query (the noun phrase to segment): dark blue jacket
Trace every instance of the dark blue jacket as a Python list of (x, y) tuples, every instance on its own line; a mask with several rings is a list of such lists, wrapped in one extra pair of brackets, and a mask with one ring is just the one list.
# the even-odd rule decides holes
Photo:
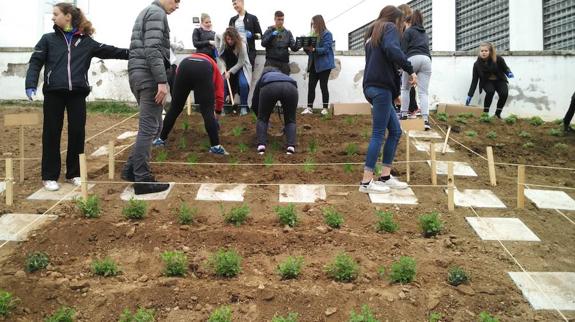
[(264, 72), (256, 84), (254, 90), (252, 98), (252, 109), (256, 115), (258, 110), (259, 104), (259, 96), (261, 88), (262, 88), (269, 84), (277, 82), (287, 82), (293, 84), (297, 89), (297, 82), (292, 78), (276, 69), (271, 69), (270, 71)]
[(427, 56), (431, 58), (429, 46), (429, 38), (425, 30), (422, 26), (413, 25), (405, 31), (401, 40), (401, 48), (408, 58), (417, 55), (423, 55)]
[(306, 51), (308, 54), (308, 72), (311, 65), (313, 59), (315, 72), (319, 73), (323, 71), (330, 70), (335, 68), (335, 62), (333, 46), (333, 38), (332, 33), (327, 30), (325, 30), (322, 34), (320, 39), (314, 51)]
[(399, 96), (400, 92), (400, 76), (398, 69), (400, 68), (409, 74), (413, 74), (413, 67), (400, 47), (399, 37), (399, 33), (396, 27), (391, 23), (387, 23), (384, 28), (384, 32), (382, 38), (378, 47), (373, 47), (371, 43), (371, 37), (367, 40), (365, 45), (366, 61), (364, 72), (363, 86), (364, 90), (370, 86), (384, 88), (390, 91), (394, 98)]

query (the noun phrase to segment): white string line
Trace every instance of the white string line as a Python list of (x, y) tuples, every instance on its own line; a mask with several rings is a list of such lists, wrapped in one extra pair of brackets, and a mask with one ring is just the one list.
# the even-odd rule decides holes
[(328, 23), (336, 19), (350, 11), (361, 4), (367, 1), (368, 0), (361, 0), (352, 6), (346, 9), (340, 13), (335, 16), (331, 18), (326, 21)]
[[(267, 167), (276, 166), (331, 166), (360, 165), (364, 165), (364, 162), (356, 163), (274, 163), (270, 164), (260, 163), (212, 163), (190, 162), (157, 162), (151, 161), (150, 164), (183, 165), (188, 165), (221, 166), (269, 166)], [(409, 163), (425, 163), (430, 160), (419, 160), (417, 161), (394, 161), (394, 164)], [(115, 160), (115, 162), (120, 163), (126, 163), (128, 160)]]
[(522, 165), (526, 167), (537, 168), (542, 168), (547, 169), (558, 170), (575, 171), (575, 168), (558, 167), (546, 166), (535, 165), (523, 164), (503, 163), (499, 162), (494, 162), (495, 165), (511, 166), (515, 166), (516, 167)]
[[(512, 259), (515, 263), (528, 277), (542, 294), (543, 294), (549, 303), (551, 303), (555, 311), (557, 311), (564, 321), (568, 322), (568, 320), (556, 306), (554, 302), (549, 298), (547, 294), (540, 286), (531, 276), (531, 274), (524, 269), (524, 268), (508, 249), (502, 242), (500, 239), (496, 239), (499, 244)], [(482, 217), (480, 217), (473, 207), (469, 205), (469, 207), (480, 221), (483, 223), (485, 223)]]
[[(53, 205), (43, 213), (41, 214), (36, 218), (25, 226), (15, 233), (15, 237), (16, 236), (33, 224), (45, 216), (53, 209), (73, 193), (80, 187), (75, 186), (72, 190), (65, 195)], [(10, 242), (8, 241), (3, 242), (5, 243), (0, 244), (0, 249)]]
[[(484, 161), (488, 161), (488, 159), (480, 154), (474, 151), (458, 141), (452, 138), (452, 136), (450, 136), (449, 139), (460, 145), (464, 148), (483, 159)], [(446, 132), (442, 129), (434, 119), (433, 117), (429, 116), (429, 117), (437, 128), (445, 135), (443, 136), (447, 136)], [(453, 133), (453, 128), (452, 131)]]
[(570, 222), (570, 223), (575, 225), (575, 221), (574, 221), (567, 216), (558, 209), (555, 209), (556, 211), (557, 212)]

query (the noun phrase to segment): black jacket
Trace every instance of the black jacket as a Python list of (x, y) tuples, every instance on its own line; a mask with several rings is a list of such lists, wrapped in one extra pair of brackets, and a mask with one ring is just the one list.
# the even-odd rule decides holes
[(423, 55), (427, 56), (431, 58), (429, 47), (429, 39), (424, 27), (414, 25), (409, 28), (405, 31), (401, 40), (401, 46), (402, 50), (408, 58), (417, 55)]
[[(250, 31), (254, 35), (249, 39), (247, 39), (247, 46), (248, 52), (255, 51), (255, 42), (256, 34), (259, 34), (261, 37), (262, 31), (258, 19), (255, 15), (249, 14), (246, 10), (244, 20), (245, 29)], [(229, 24), (230, 27), (235, 27), (235, 23), (239, 16), (238, 14), (230, 19)]]
[(296, 44), (295, 40), (291, 32), (284, 28), (275, 36), (274, 37), (272, 33), (276, 30), (275, 26), (270, 26), (266, 31), (262, 37), (261, 45), (266, 48), (266, 59), (285, 63), (289, 63), (289, 49), (295, 52), (300, 49)]
[(99, 43), (94, 40), (89, 36), (77, 32), (73, 36), (69, 45), (61, 28), (54, 26), (55, 32), (44, 34), (40, 40), (36, 45), (30, 60), (25, 82), (25, 88), (37, 88), (39, 73), (44, 65), (44, 80), (43, 91), (71, 90), (89, 91), (90, 87), (87, 74), (93, 57), (104, 59), (120, 59), (127, 60), (129, 55), (128, 49), (123, 49)]
[(496, 55), (496, 63), (493, 63), (491, 60), (485, 61), (478, 57), (473, 67), (473, 73), (471, 85), (468, 94), (468, 96), (472, 97), (479, 81), (479, 92), (481, 93), (485, 83), (489, 80), (490, 76), (495, 76), (496, 80), (508, 82), (506, 75), (511, 72), (510, 68), (506, 64), (505, 60), (500, 56)]
[(287, 75), (272, 67), (269, 71), (263, 71), (262, 75), (255, 85), (254, 90), (252, 97), (252, 109), (257, 116), (258, 113), (260, 92), (262, 88), (269, 84), (279, 82), (287, 82), (293, 84), (297, 89), (297, 83), (294, 79)]
[(216, 58), (214, 53), (215, 49), (215, 46), (209, 43), (210, 40), (214, 41), (215, 37), (215, 31), (209, 31), (205, 30), (200, 27), (193, 30), (193, 44), (196, 49), (196, 52), (205, 54), (215, 59)]

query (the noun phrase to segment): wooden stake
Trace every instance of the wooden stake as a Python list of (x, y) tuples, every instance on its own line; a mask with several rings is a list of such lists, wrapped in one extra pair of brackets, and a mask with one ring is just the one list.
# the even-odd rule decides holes
[(191, 115), (191, 97), (189, 94), (186, 101), (187, 114), (188, 116)]
[(406, 133), (406, 176), (406, 181), (409, 182), (410, 182), (410, 141), (409, 130), (407, 130)]
[(447, 166), (448, 168), (447, 185), (448, 183), (448, 209), (449, 211), (453, 211), (455, 209), (454, 202), (454, 166), (452, 161), (449, 161)]
[(493, 149), (490, 145), (485, 149), (487, 150), (488, 166), (489, 170), (490, 182), (491, 186), (495, 186), (497, 185), (496, 178), (495, 167), (494, 160)]
[(24, 172), (25, 174), (24, 165), (24, 126), (21, 125), (20, 128), (20, 159), (20, 174), (19, 179), (20, 183), (24, 182)]
[(82, 198), (87, 201), (88, 195), (87, 172), (86, 156), (83, 153), (79, 155), (80, 164), (80, 168), (81, 186)]
[(12, 206), (13, 204), (13, 184), (14, 180), (13, 175), (13, 161), (11, 158), (7, 158), (5, 162), (6, 164), (6, 172), (5, 170), (6, 176), (5, 181), (6, 205), (8, 206)]
[(436, 158), (435, 143), (430, 143), (431, 166), (431, 179), (432, 185), (437, 185), (437, 165)]
[(235, 105), (234, 98), (234, 94), (233, 96), (231, 85), (229, 79), (229, 78), (226, 79), (228, 87), (228, 92), (230, 96), (230, 99), (232, 106)]
[(524, 188), (525, 178), (525, 166), (523, 165), (519, 165), (518, 167), (517, 188), (517, 208), (522, 210), (525, 206), (524, 196), (524, 192), (525, 186)]
[(109, 142), (108, 148), (109, 174), (109, 179), (112, 180), (114, 179), (115, 171), (115, 150), (114, 141), (112, 140), (110, 141)]
[(447, 131), (445, 140), (443, 146), (442, 150), (442, 154), (445, 154), (447, 149), (449, 136), (451, 131), (451, 126), (449, 126)]

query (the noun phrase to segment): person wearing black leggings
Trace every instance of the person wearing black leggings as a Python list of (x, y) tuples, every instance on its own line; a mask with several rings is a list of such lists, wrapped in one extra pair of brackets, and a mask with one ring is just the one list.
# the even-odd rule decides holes
[(571, 127), (570, 124), (572, 120), (575, 113), (575, 93), (573, 93), (568, 111), (566, 113), (563, 120), (564, 126), (564, 132), (567, 133), (571, 133), (575, 132)]
[(174, 83), (174, 94), (171, 107), (165, 117), (162, 130), (159, 138), (154, 141), (154, 146), (164, 146), (177, 118), (182, 111), (190, 91), (194, 90), (194, 96), (195, 102), (199, 104), (200, 111), (204, 120), (205, 129), (208, 134), (211, 147), (208, 151), (215, 154), (228, 154), (220, 144), (218, 131), (219, 129), (217, 118), (221, 114), (223, 106), (223, 79), (215, 61), (209, 55), (198, 53), (200, 54), (193, 54), (183, 60), (177, 68)]

